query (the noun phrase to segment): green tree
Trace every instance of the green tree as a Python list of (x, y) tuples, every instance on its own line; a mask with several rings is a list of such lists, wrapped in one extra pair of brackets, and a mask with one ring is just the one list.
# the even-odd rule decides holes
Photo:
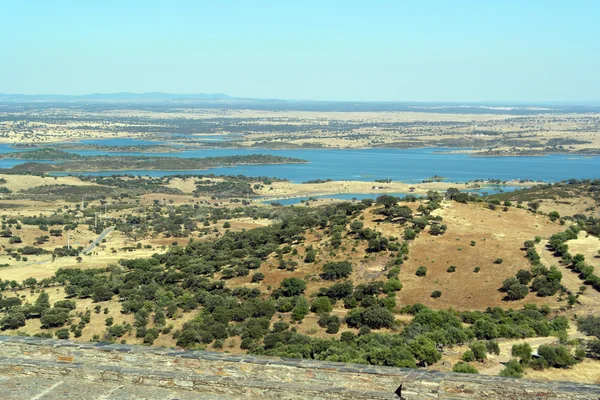
[(527, 364), (531, 361), (532, 354), (532, 350), (531, 346), (527, 343), (523, 343), (521, 344), (517, 344), (513, 345), (511, 350), (511, 354), (513, 357), (517, 357), (520, 359), (522, 363)]
[(352, 264), (347, 261), (340, 261), (338, 262), (329, 262), (324, 265), (323, 268), (322, 278), (328, 280), (334, 280), (348, 277), (352, 272)]
[(486, 359), (487, 358), (486, 351), (487, 353), (487, 348), (485, 343), (480, 341), (474, 341), (469, 347), (477, 361), (482, 361)]
[(452, 372), (458, 373), (462, 373), (477, 374), (479, 373), (477, 369), (469, 364), (461, 362), (459, 362), (453, 366)]
[(430, 339), (422, 335), (420, 335), (414, 340), (410, 342), (409, 347), (411, 352), (416, 359), (419, 360), (419, 365), (424, 366), (431, 365), (435, 363), (441, 359), (441, 354), (437, 349), (435, 343)]
[(308, 314), (309, 310), (309, 305), (307, 301), (304, 297), (299, 297), (294, 308), (292, 310), (292, 319), (295, 321), (299, 321), (303, 320), (306, 315)]
[(369, 307), (363, 310), (361, 314), (361, 324), (369, 327), (373, 329), (387, 328), (391, 328), (395, 327), (395, 320), (393, 314), (386, 308), (378, 306), (372, 306), (374, 307)]
[(318, 297), (312, 302), (311, 307), (311, 311), (318, 314), (331, 312), (333, 307), (332, 306), (330, 299), (327, 297), (319, 296), (321, 297)]
[(281, 283), (280, 290), (283, 296), (290, 297), (299, 295), (303, 293), (306, 289), (306, 283), (304, 280), (297, 278), (293, 277), (291, 278), (287, 278), (283, 279)]
[(524, 368), (523, 367), (518, 361), (513, 359), (514, 360), (511, 360), (506, 364), (504, 369), (500, 372), (500, 376), (506, 377), (521, 378), (523, 375)]
[(581, 332), (589, 336), (594, 336), (600, 339), (600, 317), (590, 315), (586, 317), (581, 317), (577, 319), (577, 329)]

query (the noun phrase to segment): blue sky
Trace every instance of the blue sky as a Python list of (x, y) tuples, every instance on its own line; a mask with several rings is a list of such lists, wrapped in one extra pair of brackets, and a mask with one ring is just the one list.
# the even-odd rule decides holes
[(600, 1), (566, 0), (388, 1), (236, 0), (190, 1), (90, 1), (3, 1), (0, 13), (0, 93), (55, 94), (80, 94), (102, 92), (122, 92), (222, 93), (245, 97), (328, 100), (389, 101), (599, 101), (600, 94)]

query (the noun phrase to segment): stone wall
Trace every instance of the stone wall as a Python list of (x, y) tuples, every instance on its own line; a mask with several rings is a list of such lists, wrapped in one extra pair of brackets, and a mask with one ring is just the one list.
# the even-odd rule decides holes
[(24, 375), (50, 377), (68, 376), (86, 380), (165, 387), (194, 391), (200, 394), (287, 399), (311, 398), (316, 399), (398, 399), (397, 389), (403, 399), (573, 399), (600, 399), (600, 386), (564, 382), (546, 382), (466, 374), (459, 374), (363, 365), (280, 358), (260, 357), (200, 351), (187, 351), (141, 346), (99, 343), (90, 343), (23, 337), (0, 336), (0, 373), (7, 375)]

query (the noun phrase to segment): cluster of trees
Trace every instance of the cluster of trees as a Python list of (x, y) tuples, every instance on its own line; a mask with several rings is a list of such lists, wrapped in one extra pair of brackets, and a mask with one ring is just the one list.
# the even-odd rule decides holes
[(562, 274), (555, 266), (551, 266), (549, 269), (541, 263), (541, 259), (534, 246), (541, 241), (541, 237), (537, 237), (533, 240), (528, 240), (524, 242), (524, 249), (526, 252), (526, 257), (529, 261), (531, 265), (530, 270), (520, 269), (514, 277), (509, 278), (504, 281), (501, 290), (506, 293), (506, 300), (519, 300), (525, 298), (530, 291), (535, 293), (541, 297), (553, 296), (560, 290), (564, 289), (561, 284)]
[[(33, 304), (23, 304), (19, 297), (0, 298), (0, 310), (5, 311), (4, 315), (0, 320), (0, 329), (4, 330), (9, 329), (17, 329), (25, 326), (28, 319), (40, 319), (40, 324), (43, 329), (62, 327), (71, 320), (70, 314), (75, 308), (75, 302), (70, 300), (58, 301), (51, 307), (48, 293), (42, 291), (36, 300)], [(76, 336), (81, 336), (81, 330), (78, 330)]]
[[(417, 211), (422, 215), (419, 217), (415, 217), (411, 208), (405, 205), (398, 206), (399, 198), (388, 195), (379, 196), (376, 200), (377, 204), (383, 205), (383, 207), (377, 211), (377, 214), (385, 216), (387, 221), (392, 222), (399, 223), (403, 225), (410, 223), (411, 225), (405, 229), (404, 235), (406, 240), (410, 240), (415, 239), (417, 235), (429, 225), (430, 226), (429, 233), (433, 235), (443, 235), (446, 231), (448, 226), (441, 224), (442, 218), (439, 216), (431, 216), (431, 212), (441, 206), (439, 204), (442, 199), (440, 194), (430, 190), (427, 194), (427, 203), (418, 206)], [(406, 196), (405, 201), (416, 201), (415, 196)]]
[(509, 361), (500, 375), (503, 376), (521, 378), (526, 368), (531, 368), (537, 370), (542, 370), (546, 368), (567, 368), (583, 360), (586, 356), (586, 350), (582, 347), (577, 347), (574, 353), (567, 347), (561, 344), (541, 345), (538, 348), (537, 353), (534, 358), (531, 346), (527, 343), (512, 345), (511, 354), (515, 358)]
[(549, 247), (554, 251), (556, 255), (561, 257), (561, 263), (579, 274), (580, 278), (587, 284), (591, 285), (595, 289), (600, 291), (600, 277), (594, 274), (594, 267), (586, 263), (584, 255), (580, 254), (573, 256), (570, 254), (568, 245), (566, 242), (577, 238), (580, 231), (580, 227), (574, 225), (565, 231), (552, 235), (549, 241)]

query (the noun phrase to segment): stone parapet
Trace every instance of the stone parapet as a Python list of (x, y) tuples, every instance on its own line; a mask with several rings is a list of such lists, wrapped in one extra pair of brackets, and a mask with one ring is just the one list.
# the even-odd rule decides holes
[(144, 346), (71, 341), (9, 336), (0, 336), (0, 373), (7, 375), (22, 375), (52, 377), (68, 376), (85, 380), (172, 388), (210, 395), (288, 399), (312, 398), (317, 399), (398, 399), (397, 388), (402, 398), (409, 400), (418, 399), (593, 399), (600, 399), (600, 386), (563, 382), (550, 382), (467, 374), (463, 374), (307, 360), (232, 354), (203, 351), (190, 351)]

